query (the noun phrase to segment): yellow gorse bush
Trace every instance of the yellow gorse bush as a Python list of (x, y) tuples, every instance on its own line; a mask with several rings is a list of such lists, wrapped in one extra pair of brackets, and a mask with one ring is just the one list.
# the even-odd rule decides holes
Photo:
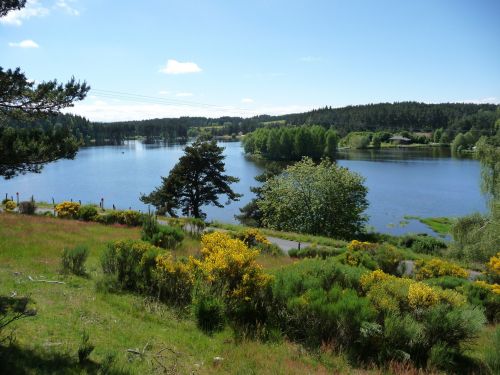
[(480, 287), (488, 290), (494, 292), (492, 293), (499, 294), (500, 296), (500, 285), (496, 283), (492, 284), (486, 283), (485, 281), (479, 280), (480, 281), (475, 281), (474, 284)]
[(494, 256), (492, 256), (487, 264), (487, 268), (489, 273), (490, 273), (495, 277), (500, 277), (500, 252), (499, 252)]
[(13, 211), (16, 207), (16, 203), (12, 200), (7, 200), (5, 203), (5, 209), (8, 211)]
[(172, 255), (168, 253), (169, 254), (163, 254), (156, 257), (156, 268), (163, 273), (179, 279), (185, 280), (185, 282), (192, 284), (194, 283), (194, 275), (191, 268), (188, 264), (175, 260)]
[(78, 212), (80, 208), (80, 204), (76, 202), (74, 202), (64, 201), (64, 202), (57, 204), (55, 208), (56, 212), (59, 217), (76, 217)]
[(356, 240), (352, 240), (347, 246), (348, 251), (372, 250), (376, 248), (378, 244), (368, 242), (364, 242)]
[(259, 243), (264, 244), (271, 244), (268, 240), (258, 229), (254, 228), (249, 228), (244, 231), (241, 236), (244, 243), (248, 246), (253, 246)]
[(463, 278), (468, 278), (468, 271), (454, 263), (449, 262), (436, 258), (427, 261), (419, 260), (414, 263), (417, 269), (416, 274), (417, 280), (421, 280), (438, 277), (445, 276), (453, 276)]
[(218, 285), (223, 289), (227, 297), (232, 297), (241, 298), (245, 300), (250, 300), (255, 293), (264, 288), (269, 284), (271, 277), (263, 272), (262, 267), (255, 262), (260, 251), (250, 249), (240, 240), (231, 238), (227, 233), (215, 232), (213, 233), (204, 235), (201, 240), (202, 246), (201, 252), (202, 256), (201, 260), (191, 257), (190, 262), (193, 268), (198, 271), (207, 282), (213, 285)]
[(416, 283), (411, 283), (409, 287), (408, 294), (408, 298), (409, 306), (414, 309), (421, 308), (426, 308), (435, 305), (439, 300), (439, 296), (435, 289), (423, 283), (420, 282)]
[(407, 278), (402, 278), (387, 274), (380, 270), (375, 270), (362, 276), (360, 280), (361, 286), (366, 295), (379, 310), (398, 312), (402, 310), (414, 310), (418, 308), (427, 308), (438, 303), (446, 303), (455, 306), (463, 305), (466, 301), (465, 297), (456, 291), (446, 290), (436, 287), (432, 287), (420, 282)]

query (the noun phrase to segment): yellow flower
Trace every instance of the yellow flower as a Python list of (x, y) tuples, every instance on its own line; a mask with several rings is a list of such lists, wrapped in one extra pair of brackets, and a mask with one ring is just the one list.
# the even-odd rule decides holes
[(468, 278), (468, 271), (467, 271), (456, 264), (449, 262), (436, 258), (427, 261), (419, 260), (415, 263), (416, 269), (417, 267), (416, 276), (417, 280), (421, 280), (431, 278), (445, 276), (453, 276), (463, 278)]
[(356, 240), (352, 240), (347, 246), (348, 251), (360, 251), (373, 250), (378, 245), (373, 243), (368, 242), (364, 242)]
[(439, 297), (435, 290), (431, 287), (423, 283), (418, 283), (414, 283), (409, 286), (408, 295), (408, 299), (410, 307), (415, 308), (424, 308), (429, 307), (439, 302)]

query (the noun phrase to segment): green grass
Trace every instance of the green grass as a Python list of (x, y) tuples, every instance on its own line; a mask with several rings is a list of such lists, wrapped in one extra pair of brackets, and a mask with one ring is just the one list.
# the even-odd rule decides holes
[[(15, 323), (16, 346), (0, 349), (0, 371), (7, 368), (9, 373), (29, 373), (34, 374), (65, 373), (69, 374), (84, 373), (84, 369), (78, 365), (76, 354), (82, 332), (87, 332), (95, 349), (90, 356), (91, 362), (84, 367), (89, 374), (110, 355), (114, 357), (114, 368), (124, 373), (139, 374), (155, 373), (154, 356), (162, 350), (166, 358), (158, 358), (166, 368), (177, 365), (177, 373), (217, 374), (221, 373), (262, 374), (349, 373), (351, 369), (343, 357), (331, 354), (310, 355), (298, 345), (288, 342), (270, 343), (248, 340), (236, 340), (229, 328), (212, 336), (202, 333), (196, 326), (188, 311), (177, 311), (142, 296), (127, 293), (105, 294), (96, 291), (95, 283), (101, 276), (99, 258), (108, 241), (127, 238), (136, 239), (140, 237), (140, 229), (42, 217), (0, 213), (0, 295), (10, 295), (13, 291), (19, 296), (30, 296), (37, 311), (36, 316)], [(88, 278), (60, 274), (60, 255), (63, 247), (84, 244), (91, 250), (86, 265)], [(185, 255), (196, 253), (199, 246), (196, 240), (187, 239), (178, 251)], [(36, 280), (59, 280), (65, 284), (53, 284), (29, 281), (29, 276)], [(278, 257), (274, 261), (273, 267), (290, 261), (288, 257)], [(127, 349), (145, 350), (143, 357), (128, 353)], [(225, 358), (219, 365), (212, 362), (216, 355)]]
[(418, 216), (406, 215), (405, 214), (404, 219), (409, 220), (417, 220), (426, 225), (436, 233), (442, 236), (445, 236), (451, 233), (451, 228), (454, 223), (454, 219), (447, 217), (435, 217), (423, 218)]

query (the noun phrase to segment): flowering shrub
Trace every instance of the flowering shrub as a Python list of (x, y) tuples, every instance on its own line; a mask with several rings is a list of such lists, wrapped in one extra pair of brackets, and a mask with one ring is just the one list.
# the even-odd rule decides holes
[(439, 296), (435, 289), (423, 283), (410, 283), (408, 291), (408, 302), (410, 307), (414, 309), (421, 308), (426, 308), (435, 305), (439, 300)]
[(489, 284), (484, 281), (478, 280), (480, 281), (475, 281), (474, 284), (482, 288), (487, 289), (496, 294), (500, 295), (500, 285), (495, 283), (496, 284)]
[(399, 264), (402, 259), (402, 255), (393, 245), (387, 244), (377, 244), (366, 242), (362, 242), (354, 240), (347, 246), (348, 250), (340, 259), (340, 261), (351, 266), (363, 266), (372, 270), (381, 269), (386, 272), (391, 273), (395, 273)]
[(366, 295), (380, 311), (389, 311), (393, 312), (406, 311), (412, 311), (418, 308), (426, 308), (441, 303), (453, 306), (462, 306), (465, 302), (465, 297), (456, 291), (450, 290), (444, 290), (440, 288), (430, 286), (421, 282), (406, 278), (402, 278), (387, 274), (380, 270), (377, 270), (363, 275), (360, 280), (361, 286)]
[(58, 217), (65, 218), (77, 218), (78, 216), (78, 212), (80, 208), (80, 204), (76, 202), (74, 202), (64, 201), (64, 202), (57, 204), (55, 208)]
[(12, 200), (7, 200), (6, 202), (5, 200), (4, 206), (6, 211), (13, 211), (16, 207), (16, 203)]
[(417, 280), (421, 280), (426, 279), (444, 276), (452, 276), (464, 278), (468, 278), (468, 272), (464, 269), (457, 265), (453, 263), (449, 262), (436, 258), (427, 261), (419, 260), (415, 262), (416, 270), (417, 268), (416, 275)]
[(254, 295), (269, 284), (271, 277), (263, 272), (262, 267), (256, 263), (256, 259), (259, 254), (259, 250), (251, 250), (240, 240), (231, 238), (228, 234), (217, 232), (213, 232), (202, 237), (202, 256), (201, 260), (190, 258), (192, 266), (197, 270), (206, 281), (214, 286), (227, 297), (250, 301)]
[(492, 280), (494, 283), (500, 282), (500, 253), (499, 251), (496, 255), (491, 257), (489, 261), (486, 265), (487, 269), (486, 273)]
[(157, 256), (155, 260), (156, 264), (155, 271), (156, 288), (158, 292), (158, 296), (160, 300), (170, 302), (176, 305), (184, 305), (191, 302), (191, 293), (195, 279), (191, 269), (187, 263), (175, 260), (171, 254), (163, 254)]
[(361, 251), (372, 250), (376, 248), (378, 244), (367, 242), (362, 242), (357, 240), (353, 240), (347, 245), (347, 249), (350, 251)]
[(254, 228), (249, 228), (242, 232), (237, 234), (237, 238), (243, 241), (247, 246), (252, 247), (256, 246), (258, 244), (265, 244), (267, 245), (271, 243), (268, 240), (258, 229)]

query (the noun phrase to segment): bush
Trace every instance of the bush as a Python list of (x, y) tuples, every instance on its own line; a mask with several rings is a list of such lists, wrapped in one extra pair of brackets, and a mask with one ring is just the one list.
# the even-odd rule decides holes
[(339, 255), (345, 252), (345, 249), (322, 247), (311, 246), (300, 249), (293, 249), (288, 251), (289, 257), (302, 258), (314, 258), (318, 257), (324, 259), (335, 256)]
[(466, 296), (471, 305), (483, 308), (486, 316), (489, 322), (494, 323), (500, 322), (500, 287), (495, 293), (494, 286), (483, 281), (474, 281), (476, 282), (468, 283), (461, 288), (460, 288)]
[(236, 234), (236, 237), (242, 241), (249, 247), (254, 247), (259, 244), (264, 244), (266, 245), (271, 243), (268, 240), (258, 229), (254, 228), (250, 228)]
[(486, 265), (486, 273), (491, 282), (498, 283), (500, 283), (500, 252), (497, 253), (497, 254), (491, 257), (489, 261)]
[(302, 294), (284, 301), (283, 310), (280, 315), (287, 317), (283, 329), (288, 336), (300, 341), (304, 341), (309, 345), (318, 346), (322, 343), (333, 343), (353, 352), (356, 348), (362, 325), (374, 321), (377, 314), (366, 298), (358, 296), (353, 289), (344, 289), (338, 285), (334, 285), (329, 289), (317, 288), (308, 290)]
[(225, 323), (224, 302), (218, 297), (208, 294), (202, 294), (196, 298), (193, 307), (194, 314), (198, 327), (205, 332), (210, 333), (221, 330), (224, 328)]
[(109, 225), (120, 223), (121, 218), (120, 217), (120, 212), (114, 211), (110, 211), (104, 214), (98, 215), (95, 217), (95, 221), (102, 224)]
[(417, 280), (420, 280), (444, 276), (451, 276), (463, 278), (467, 278), (469, 274), (468, 271), (462, 268), (456, 264), (449, 262), (436, 258), (427, 261), (421, 260), (417, 260), (415, 263), (416, 271), (415, 275)]
[(401, 252), (391, 244), (375, 244), (366, 242), (352, 241), (348, 246), (348, 251), (346, 252), (339, 258), (341, 262), (353, 266), (361, 265), (372, 270), (381, 269), (385, 272), (393, 274), (397, 272), (398, 266), (403, 258)]
[(270, 243), (266, 244), (260, 243), (253, 247), (258, 250), (262, 254), (266, 254), (274, 256), (282, 256), (285, 254), (284, 253), (280, 247), (274, 244)]
[(162, 301), (171, 303), (178, 306), (185, 306), (191, 302), (191, 294), (194, 283), (194, 277), (189, 266), (186, 262), (174, 260), (171, 254), (164, 254), (156, 257), (155, 276), (155, 288), (157, 291), (158, 298)]
[(98, 216), (98, 212), (96, 208), (92, 205), (84, 205), (86, 206), (81, 206), (78, 211), (78, 217), (80, 220), (87, 221), (96, 221), (96, 217)]
[(430, 236), (424, 235), (407, 235), (401, 237), (399, 241), (399, 246), (410, 248), (414, 251), (418, 253), (428, 254), (433, 255), (437, 255), (441, 254), (443, 249), (448, 248), (445, 242)]
[(122, 240), (108, 244), (108, 246), (101, 256), (101, 264), (104, 274), (111, 275), (115, 277), (120, 289), (151, 292), (154, 288), (154, 271), (156, 267), (156, 257), (164, 252), (159, 248), (154, 246), (146, 242), (135, 240)]
[(158, 232), (154, 234), (152, 238), (149, 240), (153, 245), (164, 248), (170, 249), (174, 249), (184, 240), (184, 235), (182, 231), (178, 228), (167, 226), (159, 226)]
[(18, 209), (19, 213), (29, 215), (34, 215), (37, 207), (33, 201), (23, 201), (19, 203)]
[(143, 217), (144, 215), (136, 211), (131, 210), (127, 210), (119, 213), (119, 223), (122, 224), (133, 227), (136, 226), (141, 226), (143, 221)]
[(62, 268), (63, 272), (68, 273), (72, 273), (79, 276), (82, 276), (86, 274), (85, 267), (85, 262), (88, 256), (88, 248), (84, 245), (79, 245), (74, 248), (70, 249), (64, 248), (61, 259)]
[(262, 306), (259, 302), (262, 294), (268, 289), (271, 279), (255, 261), (260, 251), (250, 249), (240, 240), (231, 238), (227, 233), (216, 232), (209, 234), (205, 234), (202, 239), (201, 259), (189, 258), (195, 272), (199, 275), (201, 280), (215, 297), (221, 297), (225, 304), (228, 315), (239, 326), (254, 325), (262, 318)]
[(13, 211), (16, 207), (16, 203), (14, 201), (10, 200), (4, 200), (4, 207), (6, 211)]
[(80, 206), (80, 204), (75, 202), (64, 201), (64, 202), (57, 204), (55, 208), (58, 217), (63, 218), (70, 218), (74, 219), (78, 217), (78, 213)]
[(156, 218), (152, 215), (144, 215), (142, 227), (141, 238), (142, 240), (147, 241), (156, 246), (170, 249), (174, 249), (183, 241), (184, 237), (183, 231), (179, 227), (163, 226), (158, 224)]

